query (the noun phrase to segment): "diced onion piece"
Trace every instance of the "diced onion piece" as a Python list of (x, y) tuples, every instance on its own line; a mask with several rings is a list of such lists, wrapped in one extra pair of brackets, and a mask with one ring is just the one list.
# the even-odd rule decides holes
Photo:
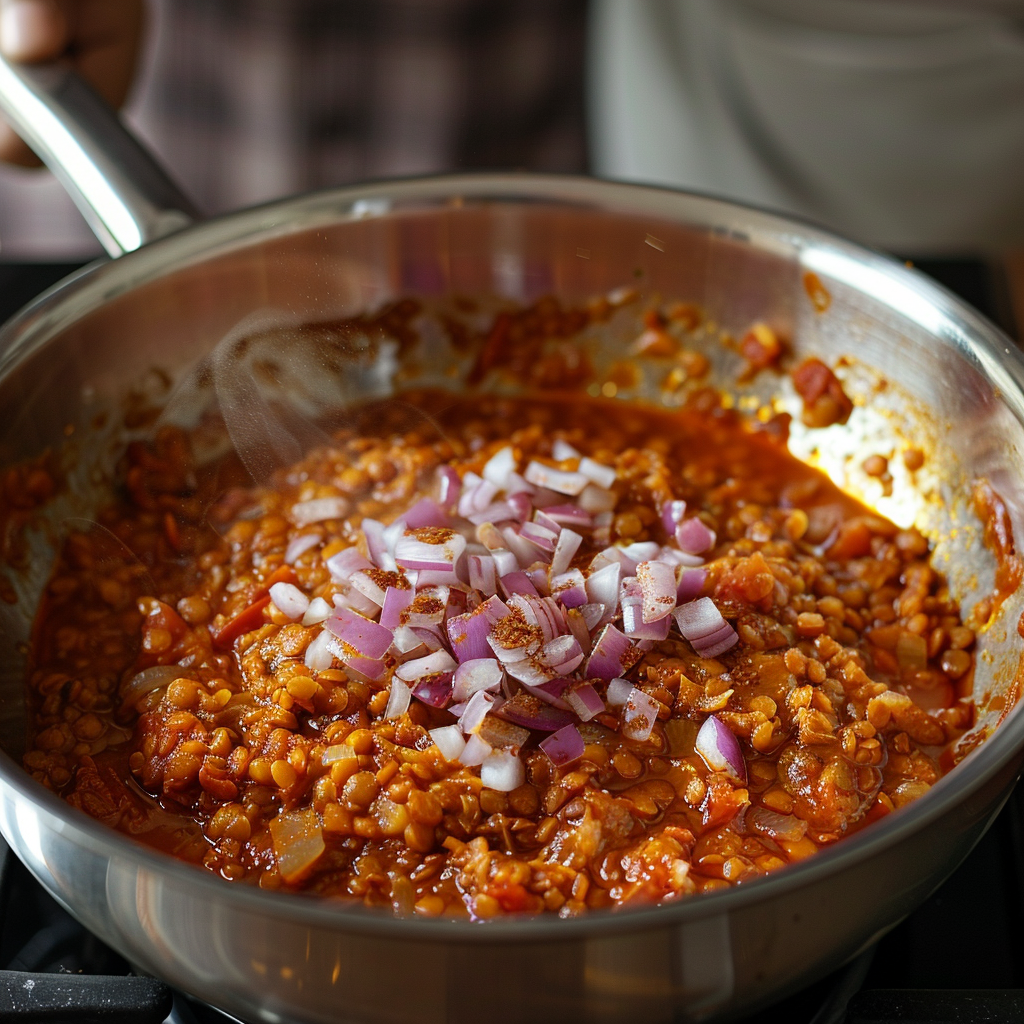
[(411, 699), (411, 691), (408, 685), (396, 676), (392, 680), (389, 698), (384, 715), (384, 719), (391, 719), (398, 718), (405, 714), (409, 707)]
[(592, 515), (613, 511), (617, 502), (617, 497), (613, 491), (589, 482), (579, 495), (578, 502), (581, 509)]
[(559, 537), (558, 532), (552, 531), (535, 522), (526, 522), (519, 527), (518, 534), (521, 539), (535, 546), (538, 550), (547, 554), (552, 554)]
[(501, 576), (499, 583), (507, 598), (516, 595), (527, 595), (535, 597), (539, 596), (537, 589), (527, 575), (521, 571), (517, 571)]
[(646, 740), (650, 736), (661, 705), (656, 700), (635, 687), (632, 688), (622, 709), (620, 731), (626, 738), (638, 741)]
[(579, 472), (586, 477), (592, 483), (600, 487), (607, 489), (611, 488), (617, 477), (617, 472), (615, 468), (607, 466), (585, 457), (579, 462)]
[(707, 577), (707, 569), (682, 566), (677, 568), (677, 604), (687, 603), (699, 597)]
[(487, 638), (491, 625), (486, 606), (482, 604), (473, 611), (447, 618), (445, 625), (452, 650), (459, 662), (465, 662), (488, 657), (491, 653)]
[(505, 749), (517, 754), (530, 738), (529, 730), (490, 713), (485, 718), (477, 734), (495, 749)]
[(505, 674), (496, 659), (486, 657), (462, 662), (455, 671), (453, 681), (453, 701), (468, 701), (477, 691), (497, 691)]
[(341, 519), (347, 515), (349, 510), (349, 503), (344, 497), (326, 497), (297, 503), (291, 507), (291, 514), (294, 521), (301, 527), (323, 521)]
[(565, 676), (577, 668), (584, 658), (584, 654), (580, 644), (572, 634), (566, 634), (555, 638), (544, 645), (537, 657), (537, 661), (543, 666), (549, 668), (558, 675)]
[(459, 719), (459, 725), (463, 732), (468, 735), (478, 731), (482, 722), (491, 709), (495, 702), (495, 696), (483, 690), (477, 690), (469, 700), (465, 709)]
[(503, 576), (519, 571), (519, 562), (515, 555), (509, 550), (503, 547), (502, 548), (492, 549), (490, 555), (494, 563), (496, 575), (499, 579)]
[(574, 556), (582, 543), (582, 536), (568, 528), (563, 528), (559, 534), (552, 554), (550, 572), (555, 575), (565, 573), (568, 569)]
[(582, 650), (588, 654), (592, 645), (592, 641), (583, 612), (578, 608), (569, 608), (566, 612), (567, 626), (580, 644)]
[(448, 652), (443, 650), (438, 650), (422, 658), (406, 662), (396, 668), (395, 673), (396, 677), (408, 683), (412, 683), (443, 673), (452, 674), (458, 665)]
[(565, 609), (577, 608), (587, 603), (588, 597), (586, 590), (585, 579), (581, 571), (576, 568), (560, 575), (553, 576), (550, 581), (551, 596), (560, 602)]
[(709, 715), (700, 728), (695, 739), (695, 749), (711, 770), (725, 773), (740, 785), (745, 785), (747, 780), (746, 766), (738, 740), (728, 727), (714, 715)]
[(616, 563), (608, 565), (593, 572), (587, 577), (585, 588), (590, 602), (604, 605), (606, 615), (613, 617), (618, 607), (620, 583), (622, 570), (620, 565)]
[(478, 766), (491, 754), (492, 750), (489, 744), (478, 735), (473, 733), (468, 739), (462, 752), (459, 756), (459, 761), (467, 767)]
[(570, 724), (562, 728), (540, 741), (539, 746), (549, 758), (555, 767), (561, 767), (572, 763), (582, 758), (585, 748), (585, 743), (576, 725)]
[(356, 761), (358, 756), (355, 750), (348, 743), (342, 743), (329, 746), (325, 748), (321, 757), (321, 762), (325, 767), (339, 762), (350, 761)]
[(643, 598), (643, 622), (652, 623), (668, 615), (675, 608), (677, 585), (674, 567), (659, 561), (643, 561), (638, 564), (636, 574), (641, 586)]
[(572, 459), (579, 459), (583, 456), (573, 445), (561, 438), (557, 438), (553, 443), (552, 448), (552, 458), (556, 461), (560, 462)]
[(313, 671), (317, 672), (329, 670), (333, 663), (334, 657), (330, 644), (333, 635), (326, 630), (322, 630), (307, 647), (304, 658), (304, 664)]
[(519, 692), (503, 703), (495, 713), (501, 717), (530, 729), (546, 732), (553, 732), (574, 721), (574, 717), (572, 713), (543, 702), (534, 694), (526, 692)]
[(609, 683), (606, 692), (606, 697), (607, 703), (611, 706), (621, 706), (626, 703), (633, 688), (633, 684), (623, 678), (614, 678)]
[(685, 515), (686, 509), (686, 502), (683, 500), (671, 500), (663, 503), (662, 508), (662, 523), (667, 534), (674, 535), (675, 529), (682, 520)]
[(448, 706), (452, 697), (452, 675), (449, 671), (422, 677), (413, 687), (413, 696), (419, 701), (431, 707), (442, 709)]
[(389, 551), (387, 541), (387, 528), (379, 521), (369, 518), (363, 518), (361, 526), (366, 542), (368, 554), (371, 560), (377, 567), (390, 571), (394, 571), (396, 567), (392, 556)]
[(484, 787), (502, 792), (511, 792), (525, 783), (525, 768), (518, 756), (510, 751), (494, 750), (484, 759), (480, 766), (480, 778)]
[(424, 498), (411, 507), (403, 516), (409, 529), (417, 529), (433, 527), (446, 528), (449, 524), (449, 516), (436, 502), (429, 498)]
[(349, 547), (327, 559), (326, 566), (333, 580), (343, 583), (347, 583), (353, 573), (373, 567), (370, 562), (354, 547)]
[(299, 588), (292, 584), (284, 582), (278, 582), (271, 586), (269, 592), (273, 603), (284, 616), (292, 621), (296, 621), (302, 618), (309, 606), (309, 599)]
[(297, 880), (316, 862), (326, 849), (316, 812), (313, 808), (278, 813), (269, 824), (278, 869), (282, 878), (289, 883)]
[(560, 470), (532, 460), (525, 471), (525, 479), (530, 483), (561, 494), (573, 496), (578, 495), (586, 488), (589, 482), (587, 477), (580, 473)]
[(797, 842), (805, 836), (808, 823), (792, 814), (781, 814), (763, 806), (755, 806), (747, 811), (745, 822), (751, 826), (757, 831), (777, 841)]
[(587, 528), (592, 525), (592, 516), (577, 505), (568, 504), (549, 506), (542, 509), (545, 515), (556, 523), (564, 527)]
[(363, 616), (344, 608), (336, 608), (335, 612), (325, 623), (326, 629), (364, 658), (373, 659), (382, 658), (394, 640), (391, 631), (368, 619)]
[(699, 519), (694, 517), (681, 521), (677, 526), (675, 532), (676, 541), (682, 551), (694, 554), (702, 554), (710, 550), (716, 542), (716, 534)]
[(484, 479), (492, 484), (500, 491), (507, 491), (510, 475), (515, 472), (517, 465), (514, 450), (511, 446), (506, 446), (494, 454), (485, 464), (482, 471)]
[(587, 662), (586, 673), (587, 678), (613, 679), (619, 676), (636, 662), (640, 652), (635, 651), (629, 639), (612, 624), (605, 626), (595, 642), (593, 650)]
[(395, 545), (395, 561), (404, 568), (444, 571), (451, 570), (466, 546), (466, 538), (450, 529), (438, 527), (429, 527), (416, 529), (406, 529)]
[(404, 588), (389, 586), (385, 592), (384, 599), (379, 621), (380, 625), (392, 631), (402, 624), (402, 614), (414, 600), (415, 593), (411, 587)]
[(703, 597), (678, 607), (673, 613), (681, 634), (692, 644), (696, 653), (706, 657), (714, 657), (732, 647), (738, 641), (738, 636), (733, 629), (724, 619), (711, 598)]
[(301, 620), (301, 624), (306, 627), (324, 622), (332, 614), (333, 608), (323, 597), (315, 597), (309, 603), (309, 605)]
[(470, 555), (467, 560), (468, 566), (469, 586), (487, 596), (494, 595), (497, 590), (497, 579), (495, 561), (490, 555)]
[(458, 514), (467, 517), (473, 514), (480, 512), (492, 503), (498, 492), (498, 487), (489, 481), (485, 481), (471, 473), (467, 473), (463, 480), (463, 489), (458, 505)]
[(141, 671), (134, 675), (121, 689), (122, 702), (127, 707), (133, 706), (144, 696), (158, 689), (165, 687), (178, 678), (187, 677), (185, 671), (176, 665), (156, 665)]
[(462, 481), (457, 472), (451, 466), (441, 466), (438, 471), (438, 503), (445, 509), (450, 512), (456, 508), (462, 490)]
[(605, 703), (591, 683), (585, 683), (567, 688), (563, 695), (564, 700), (583, 722), (589, 721), (605, 710)]
[(466, 746), (466, 741), (457, 725), (449, 725), (430, 730), (429, 735), (438, 748), (445, 760), (451, 762), (457, 761), (462, 753)]
[(285, 551), (284, 560), (286, 564), (293, 564), (305, 553), (321, 543), (321, 538), (319, 534), (313, 533), (308, 534), (302, 534), (293, 538), (289, 543)]

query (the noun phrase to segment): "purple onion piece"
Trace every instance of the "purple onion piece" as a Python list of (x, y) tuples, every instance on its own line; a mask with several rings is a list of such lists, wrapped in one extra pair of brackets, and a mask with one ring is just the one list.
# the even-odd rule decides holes
[(637, 741), (646, 740), (650, 735), (657, 717), (660, 704), (651, 697), (637, 688), (633, 688), (630, 692), (626, 701), (622, 708), (620, 730), (626, 738)]
[(499, 581), (502, 589), (508, 597), (518, 594), (539, 597), (537, 589), (527, 575), (522, 570), (501, 576)]
[(678, 577), (677, 588), (677, 604), (682, 604), (692, 601), (700, 596), (707, 577), (707, 570), (702, 568), (695, 568), (680, 566), (677, 570)]
[(597, 678), (609, 680), (622, 675), (636, 660), (632, 653), (632, 646), (628, 637), (609, 623), (602, 631), (597, 638), (592, 652), (587, 662), (586, 673), (587, 678)]
[(473, 611), (448, 618), (445, 624), (452, 650), (459, 662), (488, 658), (491, 653), (487, 638), (491, 625), (485, 603)]
[(564, 698), (571, 708), (584, 723), (606, 710), (604, 702), (592, 684), (586, 682), (579, 685), (572, 686), (565, 691)]
[(741, 785), (746, 785), (747, 777), (746, 766), (738, 740), (728, 727), (714, 715), (709, 715), (699, 730), (695, 742), (695, 749), (711, 770), (728, 774), (731, 779)]
[(382, 658), (394, 639), (391, 631), (357, 613), (344, 608), (336, 608), (334, 614), (324, 622), (325, 627), (339, 640), (354, 651), (356, 655), (370, 660)]
[(677, 584), (674, 567), (664, 562), (655, 560), (640, 562), (637, 567), (637, 578), (640, 584), (643, 600), (643, 622), (653, 623), (667, 616), (676, 605)]
[(438, 489), (438, 501), (442, 508), (450, 512), (456, 508), (461, 494), (462, 482), (458, 473), (451, 466), (443, 466), (439, 468), (438, 475), (439, 484)]
[(468, 701), (475, 692), (482, 690), (495, 691), (499, 688), (503, 677), (503, 672), (499, 663), (494, 658), (482, 658), (462, 662), (455, 671), (453, 679), (453, 699), (457, 701)]
[(408, 529), (415, 529), (429, 527), (440, 527), (445, 528), (450, 525), (449, 515), (436, 502), (429, 498), (424, 498), (411, 507), (404, 515)]
[(679, 523), (675, 531), (676, 541), (682, 551), (696, 555), (705, 553), (712, 548), (716, 541), (716, 534), (711, 530), (698, 518), (692, 517)]
[(686, 502), (682, 500), (671, 500), (665, 502), (662, 507), (662, 523), (667, 534), (673, 535), (677, 526), (682, 520), (685, 515), (686, 507)]
[(337, 582), (347, 582), (352, 574), (357, 571), (372, 568), (371, 563), (354, 547), (349, 547), (328, 558), (326, 562), (326, 566), (333, 580)]
[(553, 732), (575, 721), (575, 716), (567, 710), (560, 709), (542, 702), (532, 695), (519, 693), (504, 703), (496, 713), (501, 717), (524, 727), (542, 732)]
[(440, 709), (448, 705), (452, 697), (452, 675), (449, 671), (424, 678), (413, 687), (413, 695), (416, 699), (429, 706)]
[(573, 723), (563, 727), (539, 743), (539, 747), (548, 757), (554, 766), (561, 767), (572, 763), (582, 758), (585, 748), (584, 741), (578, 729)]
[(589, 528), (592, 524), (593, 520), (590, 514), (576, 505), (568, 504), (562, 504), (548, 507), (542, 509), (545, 515), (560, 525), (576, 528)]
[(387, 587), (380, 616), (379, 624), (392, 631), (401, 624), (401, 614), (413, 601), (415, 594), (411, 587), (405, 588)]

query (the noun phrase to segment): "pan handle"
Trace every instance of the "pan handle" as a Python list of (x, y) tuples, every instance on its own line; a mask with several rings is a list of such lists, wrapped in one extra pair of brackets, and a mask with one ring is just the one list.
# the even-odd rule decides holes
[(33, 65), (17, 64), (0, 57), (0, 111), (66, 188), (97, 237), (114, 258), (203, 218), (196, 208), (167, 175), (150, 152), (129, 132), (113, 109), (71, 68), (59, 62)]

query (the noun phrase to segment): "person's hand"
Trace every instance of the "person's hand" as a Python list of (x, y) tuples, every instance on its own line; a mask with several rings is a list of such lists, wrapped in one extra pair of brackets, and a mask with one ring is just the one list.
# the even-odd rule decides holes
[[(115, 108), (124, 102), (135, 72), (143, 25), (143, 0), (0, 0), (0, 53), (10, 61), (31, 63), (66, 57), (81, 75)], [(5, 122), (0, 121), (0, 160), (27, 166), (38, 165), (39, 159)]]

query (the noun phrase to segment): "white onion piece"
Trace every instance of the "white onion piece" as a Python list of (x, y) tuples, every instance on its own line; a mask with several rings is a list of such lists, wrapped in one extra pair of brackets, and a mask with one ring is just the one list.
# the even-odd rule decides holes
[(306, 627), (320, 623), (329, 618), (333, 610), (332, 606), (323, 598), (318, 596), (311, 600), (308, 607), (301, 620), (301, 624)]
[(578, 504), (582, 510), (593, 515), (613, 511), (617, 502), (617, 497), (614, 492), (589, 482), (579, 495)]
[(563, 471), (532, 460), (527, 467), (524, 475), (528, 482), (561, 494), (573, 496), (578, 495), (586, 488), (589, 482), (587, 477), (577, 472)]
[(495, 697), (484, 690), (479, 690), (472, 695), (459, 719), (459, 725), (465, 735), (477, 732), (484, 719), (495, 703)]
[(509, 751), (497, 750), (489, 754), (480, 765), (480, 778), (484, 787), (502, 792), (510, 792), (525, 784), (525, 768), (519, 757)]
[(497, 577), (494, 559), (489, 555), (468, 555), (468, 569), (469, 583), (472, 588), (479, 591), (486, 596), (494, 595), (497, 590)]
[(279, 813), (269, 824), (279, 872), (286, 883), (296, 880), (317, 861), (326, 849), (316, 811), (312, 808)]
[(457, 725), (449, 725), (430, 730), (429, 735), (438, 748), (445, 760), (449, 762), (454, 762), (458, 760), (466, 746), (466, 741)]
[(552, 576), (550, 580), (551, 596), (560, 602), (563, 607), (567, 609), (580, 607), (588, 602), (584, 576), (580, 570), (574, 569), (559, 575)]
[(405, 714), (409, 707), (411, 699), (411, 691), (408, 685), (399, 678), (392, 679), (388, 703), (384, 715), (385, 720), (398, 718)]
[(293, 621), (297, 621), (303, 617), (310, 604), (309, 598), (295, 585), (284, 582), (278, 582), (271, 586), (269, 592), (271, 599), (276, 607), (288, 618)]
[(673, 567), (661, 561), (643, 561), (638, 564), (636, 574), (640, 584), (643, 597), (642, 614), (644, 623), (652, 623), (667, 616), (675, 607), (677, 587), (675, 571)]
[(307, 647), (304, 658), (304, 664), (310, 669), (317, 672), (329, 670), (333, 663), (333, 653), (330, 647), (332, 636), (327, 630), (322, 630)]
[(553, 442), (552, 449), (552, 458), (556, 461), (560, 462), (573, 459), (582, 459), (582, 453), (564, 439), (558, 438)]
[(617, 478), (617, 473), (616, 469), (597, 462), (589, 458), (582, 458), (579, 464), (579, 472), (595, 485), (609, 490)]
[(403, 535), (396, 541), (394, 553), (396, 562), (404, 568), (442, 571), (451, 569), (466, 547), (467, 542), (464, 536), (450, 529), (433, 527), (403, 531)]
[[(518, 532), (510, 526), (501, 528), (501, 533), (507, 549), (513, 553), (517, 562), (517, 569), (524, 569), (533, 564), (539, 556), (539, 549), (528, 541), (520, 537)], [(497, 552), (492, 552), (492, 557), (496, 556)]]
[(483, 467), (483, 478), (496, 487), (498, 491), (508, 491), (509, 478), (517, 467), (514, 451), (511, 446), (506, 446), (493, 455)]
[(633, 684), (623, 678), (614, 678), (609, 683), (606, 692), (606, 701), (611, 706), (622, 706), (626, 703), (633, 688)]
[(661, 705), (651, 697), (642, 691), (634, 687), (629, 694), (622, 710), (620, 732), (629, 739), (637, 741), (644, 741), (650, 736)]
[(499, 663), (494, 658), (479, 658), (463, 662), (455, 670), (453, 684), (453, 700), (457, 702), (467, 701), (478, 691), (496, 691), (500, 686), (504, 673)]
[(592, 640), (582, 611), (578, 608), (571, 608), (566, 611), (567, 626), (580, 645), (585, 654), (589, 654), (592, 644)]
[(455, 671), (457, 664), (448, 652), (443, 650), (439, 650), (427, 656), (403, 663), (396, 669), (395, 674), (397, 678), (409, 683), (414, 683), (426, 678), (444, 673), (450, 673)]
[(321, 542), (320, 534), (312, 533), (310, 534), (304, 534), (294, 537), (289, 543), (285, 551), (284, 560), (286, 564), (293, 564), (305, 553), (311, 549), (318, 546)]
[(349, 502), (343, 497), (326, 497), (297, 503), (292, 506), (290, 511), (293, 519), (300, 527), (327, 520), (343, 519), (349, 512)]
[(566, 572), (583, 539), (581, 535), (568, 528), (563, 528), (559, 534), (551, 559), (551, 574), (558, 575)]
[(604, 614), (609, 618), (613, 618), (618, 607), (621, 572), (621, 567), (617, 562), (594, 571), (587, 577), (585, 587), (589, 603), (600, 604), (604, 606)]
[(738, 740), (728, 727), (714, 715), (709, 715), (698, 731), (695, 742), (695, 749), (711, 770), (725, 773), (737, 783), (745, 786), (747, 778), (746, 767)]
[(510, 574), (517, 572), (520, 568), (518, 560), (513, 552), (503, 547), (491, 551), (491, 557), (494, 563), (496, 575), (499, 579)]
[(370, 563), (356, 547), (349, 547), (326, 559), (326, 566), (333, 580), (342, 583), (347, 583), (352, 574), (358, 571), (367, 569), (372, 567)]
[(464, 765), (468, 767), (479, 766), (492, 752), (491, 746), (480, 735), (474, 734), (468, 737), (464, 748), (458, 759)]

